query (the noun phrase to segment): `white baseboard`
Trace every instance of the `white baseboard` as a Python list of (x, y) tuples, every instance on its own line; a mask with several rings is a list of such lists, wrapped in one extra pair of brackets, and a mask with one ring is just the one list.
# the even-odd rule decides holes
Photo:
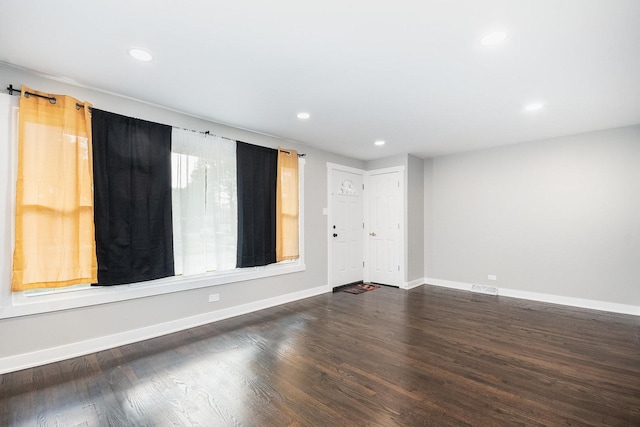
[(443, 287), (454, 289), (462, 290), (471, 291), (472, 284), (469, 284), (461, 282), (457, 282), (439, 279), (431, 278), (425, 278), (425, 284), (433, 285)]
[[(577, 298), (533, 292), (504, 288), (498, 288), (498, 295), (501, 296), (517, 298), (529, 300), (590, 309), (616, 313), (640, 316), (640, 306), (629, 305), (610, 302)], [(472, 284), (432, 278), (425, 278), (425, 283), (432, 285), (467, 291), (471, 290)]]
[(564, 305), (610, 312), (640, 316), (640, 306), (635, 306), (610, 302), (577, 298), (547, 294), (530, 292), (511, 289), (505, 289), (499, 288), (499, 295), (510, 297), (518, 298)]
[(266, 299), (186, 318), (111, 335), (33, 352), (0, 358), (0, 374), (11, 372), (59, 361), (153, 338), (241, 315), (326, 293), (332, 290), (326, 286), (322, 286)]
[[(331, 286), (321, 286), (313, 288), (207, 313), (147, 327), (61, 346), (41, 350), (34, 352), (0, 358), (0, 374), (16, 371), (59, 361), (161, 336), (237, 316), (326, 293), (331, 291)], [(503, 288), (499, 288), (499, 295), (503, 296), (617, 313), (640, 316), (640, 307), (616, 303), (568, 297)], [(406, 289), (410, 289), (426, 284), (461, 290), (471, 291), (471, 284), (431, 278), (423, 278), (406, 283)]]
[(405, 282), (403, 286), (401, 287), (404, 289), (412, 289), (422, 285), (425, 284), (425, 280), (424, 278), (420, 278), (409, 282)]

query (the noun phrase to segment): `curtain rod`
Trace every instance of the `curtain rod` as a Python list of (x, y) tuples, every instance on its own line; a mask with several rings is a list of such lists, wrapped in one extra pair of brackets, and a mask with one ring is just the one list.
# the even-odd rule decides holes
[[(45, 99), (49, 100), (50, 104), (55, 104), (57, 100), (53, 97), (46, 96), (35, 93), (29, 92), (25, 92), (25, 97), (34, 96)], [(6, 88), (10, 95), (14, 95), (14, 91), (21, 94), (23, 92), (19, 89), (15, 89), (11, 83), (7, 88)], [(218, 135), (211, 134), (208, 130), (203, 132), (199, 132), (206, 135), (216, 136)], [(84, 105), (76, 103), (76, 109), (84, 108)], [(287, 150), (280, 150), (279, 151), (286, 153), (291, 156), (291, 152)], [(298, 153), (298, 157), (305, 157), (307, 153)], [(191, 129), (177, 128), (185, 130), (197, 132)], [(230, 140), (232, 139), (219, 136), (218, 137)], [(89, 106), (89, 111), (93, 110)]]
[[(36, 97), (46, 99), (52, 104), (56, 104), (57, 100), (55, 97), (51, 97), (42, 95), (36, 93), (28, 92), (29, 91), (25, 92), (25, 97), (35, 96)], [(7, 88), (8, 91), (10, 95), (14, 95), (14, 91), (21, 94), (23, 92), (19, 89), (15, 89), (11, 83)], [(76, 109), (79, 109), (84, 108), (84, 105), (77, 103), (76, 104)]]
[[(174, 129), (183, 130), (183, 131), (192, 132), (196, 132), (204, 135), (207, 136), (207, 135), (216, 137), (228, 140), (229, 141), (237, 142), (236, 140), (229, 138), (213, 134), (208, 130), (206, 131), (198, 131), (190, 129), (185, 128), (177, 127), (174, 126)], [(283, 152), (289, 155), (291, 155), (291, 151), (287, 150), (279, 149), (280, 152)], [(306, 153), (297, 153), (298, 157), (301, 158), (306, 156)]]
[[(279, 151), (287, 154), (287, 155), (291, 155), (291, 151), (280, 149), (279, 150)], [(306, 155), (306, 153), (297, 153), (298, 157), (305, 157)]]
[(234, 142), (236, 142), (237, 141), (230, 138), (229, 138), (213, 134), (209, 131), (199, 131), (191, 129), (179, 127), (177, 126), (172, 126), (173, 129), (182, 130), (182, 131), (199, 133), (200, 134), (207, 135), (223, 139)]

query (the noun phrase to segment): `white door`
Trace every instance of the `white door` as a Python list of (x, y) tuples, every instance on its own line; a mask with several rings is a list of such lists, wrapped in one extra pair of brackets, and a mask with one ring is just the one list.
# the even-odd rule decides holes
[(364, 207), (363, 198), (363, 189), (364, 171), (349, 168), (345, 170), (337, 169), (338, 165), (332, 165), (329, 170), (329, 231), (329, 275), (330, 285), (334, 287), (363, 280), (364, 263), (363, 246), (364, 235), (363, 224)]
[(383, 171), (379, 172), (373, 171), (368, 174), (367, 187), (368, 209), (367, 207), (368, 271), (367, 279), (371, 282), (396, 286), (402, 286), (403, 269), (402, 244), (403, 228), (403, 174), (399, 171)]

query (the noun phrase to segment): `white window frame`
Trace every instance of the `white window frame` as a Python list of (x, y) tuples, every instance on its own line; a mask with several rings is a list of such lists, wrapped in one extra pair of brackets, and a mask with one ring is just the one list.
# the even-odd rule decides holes
[[(4, 145), (8, 151), (5, 164), (10, 164), (5, 173), (8, 183), (7, 189), (0, 189), (0, 195), (6, 193), (5, 215), (0, 215), (0, 237), (0, 241), (11, 242), (0, 248), (0, 261), (4, 278), (0, 276), (0, 319), (16, 317), (103, 304), (216, 286), (298, 272), (306, 270), (304, 251), (304, 158), (299, 158), (299, 201), (300, 211), (299, 222), (300, 256), (297, 260), (290, 260), (264, 266), (245, 268), (186, 276), (175, 276), (144, 282), (103, 287), (86, 285), (79, 285), (62, 288), (11, 292), (11, 270), (15, 231), (15, 184), (17, 173), (17, 98), (0, 93), (0, 107), (13, 109), (13, 126), (3, 130), (4, 124), (0, 125), (0, 145)], [(10, 141), (4, 140), (7, 134)]]

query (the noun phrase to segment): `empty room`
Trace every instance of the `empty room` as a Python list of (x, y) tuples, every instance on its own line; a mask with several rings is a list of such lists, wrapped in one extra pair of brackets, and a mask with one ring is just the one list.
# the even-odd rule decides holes
[(638, 0), (268, 1), (4, 1), (0, 2), (0, 242), (0, 426), (351, 426), (640, 425), (640, 20)]

